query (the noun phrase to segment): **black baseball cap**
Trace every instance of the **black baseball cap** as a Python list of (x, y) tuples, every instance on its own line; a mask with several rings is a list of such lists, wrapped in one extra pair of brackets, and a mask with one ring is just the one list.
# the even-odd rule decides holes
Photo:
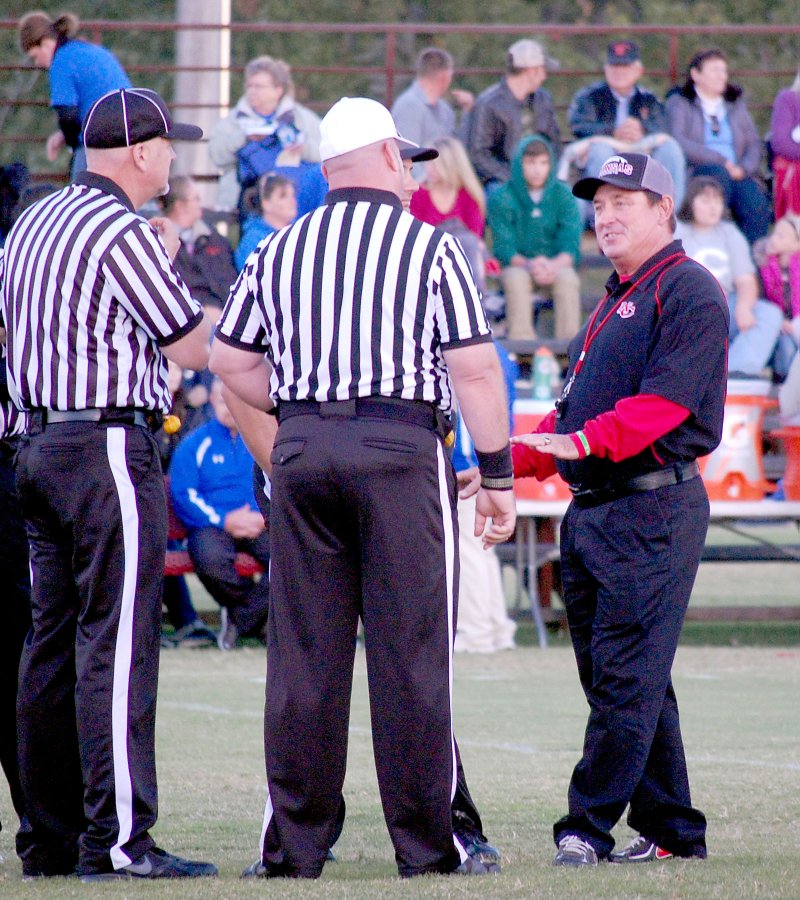
[(606, 62), (609, 65), (626, 65), (640, 60), (641, 58), (639, 47), (635, 42), (628, 40), (613, 42), (608, 46)]
[(639, 153), (622, 153), (610, 157), (602, 165), (596, 177), (588, 177), (577, 180), (572, 189), (573, 195), (581, 199), (592, 200), (600, 185), (607, 184), (631, 191), (650, 191), (661, 196), (674, 196), (674, 185), (672, 177), (663, 165), (648, 155)]
[(112, 91), (99, 98), (91, 107), (83, 123), (83, 140), (86, 148), (105, 149), (129, 146), (159, 137), (175, 140), (196, 141), (203, 137), (202, 129), (193, 125), (174, 122), (164, 100), (154, 91), (142, 88), (130, 88)]
[(433, 160), (439, 157), (439, 153), (436, 149), (428, 147), (418, 147), (414, 148), (401, 148), (400, 153), (401, 159), (407, 159), (413, 162), (421, 162)]

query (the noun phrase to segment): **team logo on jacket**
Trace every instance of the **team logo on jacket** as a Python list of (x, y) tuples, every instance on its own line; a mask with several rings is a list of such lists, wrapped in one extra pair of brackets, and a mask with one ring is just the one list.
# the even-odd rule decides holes
[(623, 301), (617, 311), (617, 314), (623, 319), (631, 318), (635, 313), (635, 303), (631, 301)]

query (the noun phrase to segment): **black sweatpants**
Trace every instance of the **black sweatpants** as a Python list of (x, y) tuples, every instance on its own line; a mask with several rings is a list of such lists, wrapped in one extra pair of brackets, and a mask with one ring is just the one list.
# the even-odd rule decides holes
[(216, 602), (227, 609), (241, 634), (261, 634), (267, 619), (269, 600), (269, 579), (266, 574), (257, 580), (239, 575), (234, 566), (236, 552), (247, 552), (267, 569), (269, 565), (269, 535), (267, 530), (254, 539), (237, 539), (222, 529), (210, 526), (190, 531), (188, 539), (188, 550), (194, 565), (197, 576)]
[(23, 645), (31, 624), (30, 601), (30, 578), (27, 537), (16, 491), (13, 461), (17, 439), (0, 440), (0, 570), (3, 579), (2, 624), (0, 631), (0, 761), (7, 780), (14, 809), (21, 820), (23, 813), (23, 805), (17, 758), (17, 730), (16, 705), (19, 664)]
[(21, 778), (27, 818), (16, 841), (24, 872), (51, 874), (71, 870), (78, 862), (80, 872), (101, 872), (123, 867), (154, 846), (148, 831), (156, 821), (157, 795), (154, 749), (154, 735), (166, 521), (166, 503), (158, 450), (152, 435), (142, 427), (70, 423), (52, 425), (29, 438), (17, 456), (17, 482), (31, 548), (33, 627), (23, 652), (18, 703)]
[(677, 856), (705, 856), (705, 816), (692, 806), (677, 704), (670, 673), (706, 536), (709, 514), (708, 500), (702, 480), (698, 478), (630, 496), (584, 510), (572, 502), (561, 526), (561, 549), (564, 601), (581, 683), (590, 707), (582, 758), (575, 768), (569, 788), (569, 814), (554, 824), (555, 843), (566, 834), (576, 834), (589, 841), (603, 858), (615, 846), (610, 832), (630, 803), (629, 825)]
[(455, 475), (437, 435), (421, 427), (389, 420), (301, 415), (282, 421), (273, 452), (271, 530), (271, 601), (268, 628), (268, 663), (265, 717), (265, 755), (269, 790), (261, 859), (274, 873), (316, 878), (322, 869), (339, 805), (345, 771), (355, 640), (359, 616), (363, 619), (375, 760), (384, 813), (401, 875), (452, 871), (466, 856), (453, 835), (451, 805), (457, 780), (451, 717), (452, 649), (458, 572)]

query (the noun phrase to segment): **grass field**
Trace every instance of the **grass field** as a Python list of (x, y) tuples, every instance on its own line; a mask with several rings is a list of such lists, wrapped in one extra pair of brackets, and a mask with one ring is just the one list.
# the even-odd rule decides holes
[[(500, 898), (800, 898), (800, 709), (800, 647), (680, 647), (673, 677), (679, 697), (695, 802), (709, 817), (709, 859), (634, 867), (601, 866), (592, 872), (552, 869), (551, 823), (564, 811), (569, 774), (579, 755), (586, 715), (570, 649), (559, 638), (545, 651), (527, 647), (492, 656), (458, 656), (456, 671), (456, 725), (471, 789), (481, 809), (489, 837), (503, 852), (503, 874), (486, 878), (434, 877), (400, 882), (380, 810), (370, 743), (364, 652), (357, 655), (346, 796), (348, 815), (335, 862), (327, 865), (320, 882), (243, 882), (237, 876), (255, 858), (265, 795), (261, 738), (264, 674), (263, 650), (252, 646), (225, 655), (215, 650), (174, 649), (163, 652), (158, 724), (160, 818), (154, 836), (167, 849), (218, 863), (221, 878), (203, 883), (86, 885), (62, 879), (23, 885), (11, 838), (16, 824), (4, 783), (0, 787), (0, 817), (5, 827), (0, 836), (0, 897), (57, 899), (70, 897), (329, 898), (495, 897)], [(624, 842), (629, 832), (621, 825), (616, 836)]]

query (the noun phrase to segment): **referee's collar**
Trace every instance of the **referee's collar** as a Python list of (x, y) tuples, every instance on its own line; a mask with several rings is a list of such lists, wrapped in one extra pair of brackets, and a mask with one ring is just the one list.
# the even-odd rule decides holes
[(364, 202), (388, 204), (402, 209), (401, 200), (394, 194), (388, 191), (363, 187), (350, 187), (330, 190), (325, 199), (325, 203), (330, 205), (340, 202)]
[(119, 185), (112, 180), (106, 177), (96, 173), (88, 171), (84, 171), (76, 176), (74, 183), (97, 189), (113, 195), (132, 212), (135, 212), (135, 208), (131, 200)]

